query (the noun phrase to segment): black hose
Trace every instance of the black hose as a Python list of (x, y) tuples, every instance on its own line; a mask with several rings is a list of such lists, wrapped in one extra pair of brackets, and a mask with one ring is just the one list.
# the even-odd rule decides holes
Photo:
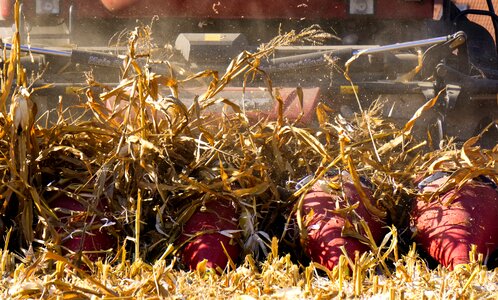
[(492, 0), (485, 0), (487, 1), (488, 9), (489, 11), (494, 12), (495, 12), (493, 5)]
[(472, 9), (462, 10), (459, 14), (456, 15), (454, 19), (454, 23), (457, 23), (459, 18), (469, 15), (469, 14), (478, 15), (488, 16), (492, 18), (493, 28), (494, 26), (495, 32), (495, 41), (497, 52), (497, 56), (498, 54), (498, 15), (493, 11), (489, 11)]

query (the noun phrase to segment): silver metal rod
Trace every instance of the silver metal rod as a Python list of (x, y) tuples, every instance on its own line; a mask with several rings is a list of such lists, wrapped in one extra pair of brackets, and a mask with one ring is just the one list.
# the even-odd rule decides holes
[[(37, 54), (53, 55), (56, 56), (71, 57), (72, 53), (69, 51), (63, 51), (44, 48), (34, 47), (29, 46), (25, 45), (20, 45), (20, 50), (24, 52), (31, 52)], [(8, 43), (4, 43), (3, 45), (6, 49), (11, 50), (12, 48), (12, 44)]]
[(372, 54), (397, 50), (402, 50), (412, 48), (430, 46), (437, 44), (441, 44), (453, 39), (462, 34), (462, 32), (458, 32), (454, 34), (446, 36), (439, 37), (407, 42), (375, 47), (362, 50), (357, 50), (353, 51), (353, 55), (360, 54), (358, 53), (365, 54)]

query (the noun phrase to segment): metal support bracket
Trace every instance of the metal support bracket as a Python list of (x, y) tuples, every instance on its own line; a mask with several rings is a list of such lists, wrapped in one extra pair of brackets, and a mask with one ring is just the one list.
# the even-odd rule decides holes
[(458, 98), (461, 92), (461, 87), (457, 85), (449, 84), (446, 87), (445, 101), (445, 105), (447, 110), (451, 110), (455, 108)]

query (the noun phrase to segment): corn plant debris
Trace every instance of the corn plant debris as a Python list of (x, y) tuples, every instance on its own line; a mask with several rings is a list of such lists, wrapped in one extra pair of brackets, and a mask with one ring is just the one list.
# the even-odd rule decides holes
[[(374, 105), (348, 120), (326, 105), (317, 106), (318, 125), (305, 127), (287, 119), (283, 113), (282, 100), (270, 77), (259, 68), (260, 63), (270, 55), (275, 47), (302, 41), (319, 41), (327, 35), (316, 26), (302, 32), (282, 34), (255, 52), (244, 52), (232, 60), (224, 75), (212, 70), (180, 76), (173, 64), (166, 64), (170, 71), (163, 74), (153, 73), (138, 58), (144, 56), (138, 49), (148, 37), (149, 28), (137, 28), (129, 33), (128, 54), (124, 62), (121, 84), (95, 92), (95, 87), (103, 87), (88, 74), (88, 88), (81, 91), (80, 115), (70, 114), (62, 98), (51, 112), (57, 120), (47, 125), (37, 121), (32, 88), (20, 63), (18, 34), (14, 37), (13, 48), (3, 65), (0, 127), (0, 233), (3, 238), (0, 259), (0, 296), (5, 299), (112, 299), (213, 298), (257, 299), (400, 298), (414, 299), (465, 298), (494, 298), (498, 295), (497, 270), (488, 270), (489, 257), (471, 248), (469, 262), (451, 269), (432, 265), (411, 239), (416, 233), (410, 223), (409, 207), (417, 196), (431, 202), (440, 194), (482, 176), (497, 185), (498, 181), (498, 147), (483, 149), (477, 146), (479, 135), (459, 147), (449, 139), (437, 151), (410, 135), (410, 129), (427, 107), (422, 107), (403, 129), (378, 116), (379, 107)], [(377, 244), (365, 220), (357, 218), (343, 229), (343, 235), (359, 238), (371, 251), (341, 256), (337, 265), (330, 270), (303, 255), (302, 241), (307, 239), (306, 224), (314, 212), (305, 213), (302, 207), (304, 197), (317, 182), (325, 189), (340, 190), (343, 179), (345, 175), (359, 191), (359, 200), (372, 216), (384, 223), (387, 234)], [(242, 249), (237, 258), (229, 255), (228, 244), (220, 247), (229, 262), (226, 267), (209, 266), (207, 261), (199, 262), (194, 270), (188, 270), (181, 252), (186, 243), (199, 236), (214, 234), (210, 231), (192, 233), (179, 241), (184, 227), (196, 212), (209, 210), (212, 202), (234, 207), (241, 217), (233, 221), (238, 229), (212, 229)], [(265, 85), (279, 111), (277, 119), (262, 118), (255, 121), (235, 99), (222, 98), (219, 94), (235, 80), (245, 86), (259, 78)], [(446, 172), (450, 178), (434, 192), (422, 195), (417, 188), (418, 181), (438, 171)], [(189, 100), (188, 86), (203, 82), (204, 92)], [(333, 212), (341, 215), (352, 214), (359, 203), (337, 208)], [(362, 189), (365, 177), (373, 193), (370, 198)]]

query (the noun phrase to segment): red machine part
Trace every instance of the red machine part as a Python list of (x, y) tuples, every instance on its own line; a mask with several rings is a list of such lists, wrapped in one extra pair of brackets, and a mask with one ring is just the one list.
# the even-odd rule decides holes
[[(283, 117), (292, 122), (298, 121), (302, 124), (310, 124), (316, 120), (316, 108), (321, 98), (320, 87), (302, 89), (303, 95), (302, 104), (300, 101), (296, 88), (284, 87), (286, 88), (278, 88), (278, 92), (283, 103), (282, 111)], [(279, 109), (277, 101), (272, 99), (267, 89), (253, 88), (246, 88), (244, 94), (245, 110), (248, 118), (255, 122), (264, 119), (274, 121), (278, 119)], [(222, 92), (220, 96), (229, 99), (240, 99), (243, 94), (243, 89), (239, 87), (235, 88), (227, 88)], [(274, 90), (275, 97), (277, 90)]]
[[(160, 17), (189, 18), (240, 19), (300, 19), (304, 18), (312, 20), (342, 19), (359, 16), (349, 14), (349, 1), (343, 0), (292, 0), (270, 1), (263, 0), (241, 1), (222, 1), (186, 0), (167, 1), (163, 0), (102, 0), (64, 1), (60, 0), (59, 5), (61, 14), (68, 14), (70, 5), (74, 6), (77, 18), (131, 18), (152, 17), (156, 15)], [(429, 19), (433, 17), (434, 0), (409, 1), (403, 0), (375, 0), (374, 5), (374, 13), (373, 17), (383, 19)], [(5, 16), (10, 15), (12, 0), (0, 0), (0, 12), (7, 12)], [(35, 14), (35, 0), (24, 0), (26, 15)]]
[(12, 1), (8, 0), (0, 0), (0, 19), (8, 19), (9, 17), (12, 13), (13, 8), (12, 5)]
[[(308, 88), (302, 89), (303, 93), (303, 102), (301, 105), (296, 89), (291, 88), (287, 88), (279, 90), (280, 95), (284, 101), (283, 110), (283, 115), (290, 120), (294, 121), (299, 119), (302, 124), (310, 124), (316, 120), (316, 109), (321, 97), (320, 90), (317, 86), (314, 88)], [(278, 115), (278, 106), (269, 114), (269, 118), (273, 120), (277, 119)]]
[[(272, 99), (267, 89), (255, 88), (227, 87), (217, 97), (234, 100), (244, 98), (244, 104), (239, 104), (239, 107), (244, 110), (247, 116), (251, 121), (256, 122), (265, 119), (273, 121), (277, 120), (279, 112), (277, 101)], [(321, 98), (320, 87), (302, 89), (303, 93), (302, 105), (301, 103), (296, 88), (288, 88), (279, 88), (278, 91), (283, 103), (283, 117), (292, 122), (297, 121), (303, 124), (310, 124), (316, 120), (316, 108)], [(117, 119), (122, 122), (127, 110), (125, 109), (130, 97), (130, 90), (128, 89), (120, 95), (119, 101), (113, 96), (106, 100), (106, 106), (110, 111), (117, 112)], [(197, 89), (187, 90), (187, 94), (182, 95), (181, 99), (187, 107), (191, 105), (195, 95), (200, 95), (204, 93), (205, 89)], [(165, 118), (164, 112), (147, 110), (148, 117), (154, 119), (157, 123), (161, 119)], [(222, 105), (215, 105), (207, 109), (207, 113), (219, 114), (223, 109)], [(136, 118), (135, 110), (132, 108), (130, 118)]]
[(140, 2), (140, 0), (103, 0), (102, 3), (105, 7), (108, 10), (112, 12), (113, 11), (119, 11), (121, 10), (129, 7)]
[[(107, 229), (88, 229), (85, 233), (83, 230), (86, 226), (90, 227), (89, 222), (92, 218), (86, 214), (87, 208), (75, 199), (65, 195), (61, 195), (50, 201), (49, 206), (54, 209), (65, 210), (56, 212), (67, 231), (71, 230), (74, 231), (74, 235), (66, 236), (62, 243), (62, 246), (76, 253), (80, 251), (88, 252), (87, 256), (93, 261), (96, 261), (100, 258), (105, 258), (105, 250), (114, 249), (117, 245), (117, 240), (110, 233)], [(101, 201), (97, 208), (103, 211), (109, 208)], [(100, 220), (96, 220), (94, 225), (102, 228), (104, 224)], [(62, 228), (58, 228), (62, 234), (64, 232)]]
[[(464, 264), (470, 262), (469, 253), (472, 245), (476, 245), (478, 252), (488, 256), (498, 248), (498, 224), (496, 220), (498, 213), (498, 193), (491, 185), (473, 180), (466, 183), (460, 188), (454, 188), (441, 194), (439, 198), (431, 202), (427, 202), (423, 199), (416, 199), (412, 212), (412, 221), (416, 229), (416, 240), (424, 250), (442, 265), (451, 269), (460, 264)], [(434, 181), (421, 189), (424, 193), (436, 192), (449, 178), (445, 176)]]
[[(338, 265), (340, 256), (343, 254), (341, 247), (345, 248), (346, 252), (351, 259), (354, 259), (356, 250), (361, 254), (369, 250), (369, 246), (363, 243), (357, 238), (343, 235), (343, 231), (347, 224), (353, 224), (352, 214), (340, 213), (333, 212), (335, 211), (337, 203), (342, 210), (346, 207), (346, 200), (342, 198), (339, 191), (326, 191), (322, 188), (320, 183), (316, 183), (313, 187), (305, 196), (303, 204), (303, 214), (306, 220), (307, 238), (303, 244), (306, 254), (314, 261), (322, 265), (331, 270)], [(353, 204), (359, 202), (359, 206), (355, 210), (355, 214), (366, 221), (377, 244), (382, 238), (386, 232), (382, 222), (371, 215), (363, 204), (357, 190), (352, 182), (344, 182), (342, 186), (342, 191), (348, 200), (349, 204)], [(371, 200), (372, 191), (364, 186), (364, 191)]]
[[(150, 0), (101, 0), (102, 4), (115, 14), (121, 16), (141, 14), (149, 15), (154, 14), (176, 17), (199, 17), (222, 18), (253, 18), (257, 19), (278, 18), (306, 18), (315, 19), (348, 18), (349, 1), (339, 0), (310, 0), (306, 1), (298, 0), (270, 1), (263, 0), (243, 1), (206, 1), (198, 0), (172, 1)], [(377, 0), (374, 7), (376, 17), (389, 19), (394, 18), (431, 18), (433, 14), (433, 1)]]
[(206, 266), (210, 268), (214, 268), (218, 267), (224, 269), (229, 262), (228, 254), (231, 260), (236, 261), (241, 251), (239, 244), (228, 236), (221, 233), (220, 231), (227, 230), (234, 231), (238, 230), (237, 221), (238, 215), (234, 206), (220, 201), (213, 201), (206, 203), (206, 211), (196, 210), (184, 226), (182, 234), (179, 238), (178, 242), (181, 246), (185, 242), (181, 251), (182, 260), (190, 270), (196, 270), (198, 264), (204, 260), (208, 260)]

